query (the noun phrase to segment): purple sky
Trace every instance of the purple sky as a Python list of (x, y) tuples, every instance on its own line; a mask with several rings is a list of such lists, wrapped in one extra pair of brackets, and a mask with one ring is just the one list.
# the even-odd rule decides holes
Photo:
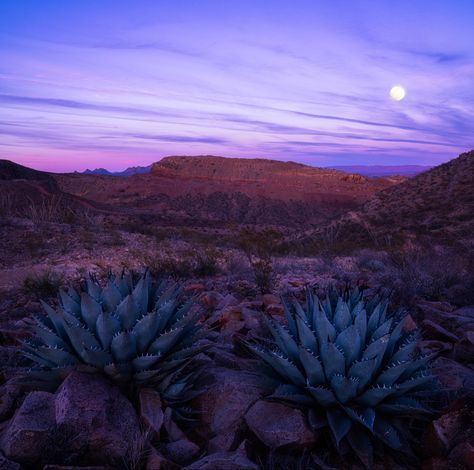
[[(171, 154), (211, 154), (246, 158), (261, 157), (296, 161), (319, 166), (361, 164), (438, 164), (474, 147), (474, 0), (323, 1), (193, 0), (0, 0), (0, 156), (43, 170), (64, 171), (101, 167), (116, 170), (135, 165), (145, 165)], [(405, 100), (395, 103), (387, 93), (396, 83), (407, 88)]]

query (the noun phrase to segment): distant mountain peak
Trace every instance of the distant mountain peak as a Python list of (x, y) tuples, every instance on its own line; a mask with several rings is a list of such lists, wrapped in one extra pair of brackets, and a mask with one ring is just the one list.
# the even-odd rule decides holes
[(98, 168), (93, 170), (87, 169), (81, 173), (86, 174), (102, 175), (115, 176), (121, 176), (125, 177), (132, 176), (136, 174), (145, 174), (150, 172), (152, 165), (147, 166), (137, 166), (129, 167), (122, 171), (116, 172), (112, 172), (104, 168)]

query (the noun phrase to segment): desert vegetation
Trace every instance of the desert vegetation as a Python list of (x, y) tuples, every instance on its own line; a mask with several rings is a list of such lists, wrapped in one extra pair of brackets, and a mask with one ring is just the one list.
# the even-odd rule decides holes
[(70, 218), (60, 204), (51, 204), (43, 214), (41, 199), (33, 200), (36, 209), (19, 212), (5, 197), (0, 222), (0, 337), (1, 341), (0, 458), (15, 468), (41, 468), (52, 465), (139, 469), (410, 468), (469, 468), (473, 436), (472, 419), (474, 302), (473, 259), (469, 236), (449, 239), (411, 233), (389, 239), (374, 225), (366, 225), (367, 238), (344, 236), (347, 225), (329, 222), (325, 230), (314, 232), (314, 227), (239, 223), (225, 219), (183, 224), (179, 216), (174, 223), (135, 210), (115, 211), (66, 197), (60, 200), (88, 209)]

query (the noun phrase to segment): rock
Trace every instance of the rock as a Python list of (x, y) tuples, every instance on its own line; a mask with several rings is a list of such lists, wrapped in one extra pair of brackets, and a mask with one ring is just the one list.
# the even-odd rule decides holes
[(284, 315), (284, 310), (283, 305), (279, 304), (271, 304), (266, 307), (265, 312), (270, 315), (280, 317)]
[(452, 468), (450, 462), (445, 458), (441, 458), (437, 457), (439, 458), (432, 458), (428, 460), (424, 461), (421, 467), (422, 470), (462, 470), (460, 469)]
[(236, 297), (235, 297), (231, 294), (226, 294), (220, 301), (216, 308), (220, 310), (226, 307), (235, 306), (239, 304), (239, 303)]
[(474, 398), (474, 371), (471, 369), (462, 365), (454, 360), (444, 357), (440, 357), (433, 361), (432, 368), (438, 377), (442, 385), (450, 391), (464, 393)]
[(110, 470), (110, 467), (98, 466), (71, 466), (51, 465), (47, 465), (43, 467), (43, 470)]
[(450, 453), (448, 458), (452, 464), (462, 465), (467, 469), (471, 468), (474, 463), (474, 444), (467, 442), (462, 442), (455, 447)]
[(189, 462), (196, 458), (200, 453), (200, 447), (196, 444), (186, 438), (178, 440), (165, 445), (166, 453), (173, 461), (182, 464)]
[(258, 438), (263, 443), (272, 450), (281, 447), (286, 446), (297, 449), (303, 449), (311, 446), (316, 442), (317, 438), (314, 432), (310, 429), (306, 419), (302, 412), (298, 409), (294, 408), (278, 403), (262, 401), (258, 401), (249, 409), (245, 416), (245, 420), (250, 429)]
[(245, 328), (249, 330), (254, 333), (259, 331), (261, 329), (261, 325), (259, 319), (261, 313), (250, 309), (243, 306), (241, 313), (243, 319), (245, 324)]
[(10, 383), (6, 383), (0, 387), (0, 421), (4, 421), (12, 415), (14, 411), (15, 405), (22, 395), (22, 391), (20, 386)]
[(76, 449), (87, 448), (87, 456), (95, 463), (111, 464), (115, 462), (123, 461), (132, 450), (133, 442), (137, 440), (140, 434), (138, 420), (133, 407), (129, 401), (121, 394), (119, 390), (102, 377), (96, 375), (73, 372), (65, 380), (56, 393), (55, 400), (56, 421), (59, 425), (78, 433), (71, 443), (72, 451)]
[(6, 458), (0, 453), (0, 470), (21, 470), (21, 465)]
[(436, 340), (426, 340), (420, 341), (417, 345), (417, 350), (423, 355), (428, 354), (432, 354), (433, 352), (437, 352), (452, 351), (453, 347), (452, 343), (448, 343)]
[(177, 470), (181, 467), (172, 462), (164, 457), (158, 450), (150, 446), (147, 452), (147, 458), (145, 466), (145, 470)]
[(207, 456), (199, 460), (184, 468), (183, 470), (259, 470), (260, 467), (248, 459), (245, 451), (244, 446), (240, 446), (235, 452), (218, 452)]
[(19, 409), (16, 412), (2, 435), (1, 448), (7, 458), (18, 462), (31, 464), (41, 461), (42, 456), (44, 449), (47, 445), (49, 436), (55, 428), (55, 420), (54, 395), (47, 392), (31, 392), (26, 397)]
[(428, 456), (437, 457), (442, 457), (446, 456), (456, 443), (460, 436), (463, 430), (462, 409), (452, 411), (431, 422), (424, 433), (423, 440), (424, 453)]
[(196, 399), (195, 404), (202, 414), (202, 426), (200, 431), (209, 442), (209, 452), (228, 451), (238, 444), (238, 437), (240, 429), (244, 422), (244, 415), (252, 404), (272, 390), (272, 385), (256, 374), (243, 371), (232, 370), (220, 367), (209, 370), (209, 374), (213, 381), (207, 392)]
[(469, 362), (474, 363), (474, 331), (467, 331), (457, 344), (455, 344), (454, 349), (454, 358), (458, 361), (465, 362)]
[(200, 293), (206, 290), (206, 286), (204, 284), (198, 283), (192, 283), (194, 284), (189, 284), (184, 287), (184, 291), (187, 293)]
[(273, 294), (264, 294), (262, 297), (263, 304), (266, 309), (270, 305), (280, 304), (280, 298), (277, 296)]
[(199, 300), (200, 302), (203, 306), (204, 307), (209, 310), (215, 310), (218, 304), (222, 302), (223, 296), (219, 292), (213, 291), (207, 291), (209, 292), (205, 292), (200, 296)]
[(451, 333), (441, 326), (435, 323), (430, 320), (424, 320), (422, 323), (422, 327), (426, 332), (428, 336), (434, 339), (438, 339), (442, 341), (447, 341), (456, 342), (460, 340), (455, 334)]
[(402, 319), (403, 325), (403, 330), (405, 333), (409, 333), (417, 329), (417, 325), (410, 314), (408, 314)]
[(139, 396), (140, 419), (145, 429), (151, 432), (153, 440), (159, 438), (164, 416), (163, 417), (162, 405), (160, 395), (157, 391), (150, 389), (140, 389)]

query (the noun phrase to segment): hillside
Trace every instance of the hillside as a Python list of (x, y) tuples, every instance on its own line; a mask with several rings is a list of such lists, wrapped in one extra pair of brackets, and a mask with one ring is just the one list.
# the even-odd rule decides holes
[(451, 243), (459, 242), (473, 246), (474, 235), (474, 151), (470, 151), (444, 164), (438, 166), (398, 185), (386, 189), (374, 195), (358, 210), (350, 212), (325, 227), (300, 237), (294, 241), (309, 245), (330, 236), (341, 241), (386, 243), (412, 241), (428, 238), (441, 243)]
[(62, 190), (82, 197), (135, 211), (152, 213), (162, 221), (195, 224), (204, 224), (208, 222), (285, 225), (285, 226), (316, 224), (329, 220), (359, 206), (373, 194), (399, 182), (400, 178), (368, 178), (355, 174), (349, 174), (334, 170), (311, 167), (302, 164), (261, 159), (242, 159), (207, 156), (174, 156), (164, 158), (153, 165), (149, 174), (134, 175), (125, 179), (112, 176), (75, 174), (53, 175)]

